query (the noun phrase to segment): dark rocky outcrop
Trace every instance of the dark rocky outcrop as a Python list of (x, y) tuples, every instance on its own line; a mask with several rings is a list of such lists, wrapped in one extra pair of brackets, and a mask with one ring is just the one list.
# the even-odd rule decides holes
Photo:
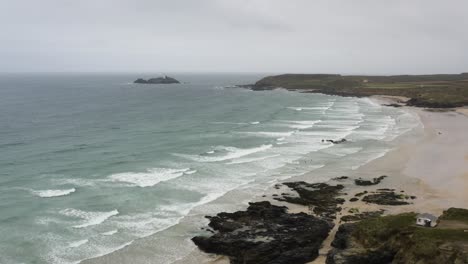
[(361, 178), (357, 179), (355, 179), (355, 184), (359, 186), (367, 186), (376, 185), (380, 183), (383, 179), (387, 177), (386, 175), (382, 175), (382, 176), (375, 178), (374, 178), (371, 180), (365, 180)]
[(360, 197), (368, 193), (368, 191), (362, 191), (364, 192), (360, 192), (356, 194), (355, 193), (355, 197)]
[(378, 217), (382, 215), (384, 211), (385, 210), (380, 210), (378, 211), (372, 211), (360, 213), (352, 215), (348, 215), (341, 217), (341, 220), (345, 222), (356, 221), (358, 221), (366, 219)]
[(406, 195), (398, 194), (392, 191), (379, 191), (379, 192), (367, 195), (361, 200), (368, 203), (372, 203), (382, 205), (405, 205), (409, 204), (406, 200), (405, 202)]
[(345, 200), (337, 197), (342, 194), (341, 190), (345, 187), (340, 184), (334, 186), (324, 183), (317, 183), (311, 184), (301, 181), (299, 182), (288, 182), (284, 184), (298, 193), (299, 196), (284, 196), (274, 199), (281, 201), (309, 206), (316, 215), (328, 219), (332, 219), (336, 218), (336, 213), (342, 210), (338, 205), (343, 204)]
[(339, 176), (341, 177), (337, 177), (333, 178), (333, 180), (342, 181), (340, 180), (345, 180), (349, 178), (348, 176)]
[(140, 78), (134, 81), (134, 83), (139, 84), (173, 84), (180, 83), (179, 81), (173, 78), (167, 76), (163, 76), (165, 77), (151, 78), (147, 80)]
[(329, 222), (304, 213), (294, 214), (287, 213), (287, 208), (273, 205), (266, 201), (264, 202), (251, 203), (247, 210), (230, 213), (220, 213), (214, 217), (208, 217), (210, 221), (209, 226), (218, 232), (210, 236), (197, 236), (191, 239), (200, 249), (206, 252), (220, 254), (228, 256), (232, 264), (258, 264), (305, 263), (312, 261), (317, 257), (320, 245), (327, 236), (333, 225)]
[(335, 144), (340, 144), (346, 142), (347, 142), (347, 140), (343, 138), (344, 139), (336, 140), (332, 140), (328, 139), (326, 140), (322, 140), (322, 142), (327, 142)]
[(424, 100), (420, 98), (412, 98), (405, 103), (409, 106), (423, 107), (430, 108), (451, 108), (460, 107), (466, 105), (466, 103), (460, 102), (454, 102), (446, 101), (442, 102), (434, 101)]
[(384, 106), (396, 107), (397, 108), (404, 106), (403, 105), (395, 103), (390, 103), (392, 104), (384, 104)]
[(384, 264), (389, 263), (392, 261), (394, 254), (393, 252), (377, 251), (368, 251), (363, 248), (359, 248), (354, 240), (353, 234), (358, 226), (353, 223), (346, 223), (341, 225), (340, 225), (334, 239), (331, 244), (333, 249), (328, 252), (326, 262), (328, 264)]

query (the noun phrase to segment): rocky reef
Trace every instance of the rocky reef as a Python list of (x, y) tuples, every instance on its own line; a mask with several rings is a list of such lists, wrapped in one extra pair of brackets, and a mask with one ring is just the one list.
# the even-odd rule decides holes
[(383, 179), (387, 177), (386, 175), (382, 175), (382, 176), (375, 178), (374, 178), (371, 180), (365, 180), (361, 178), (355, 179), (355, 184), (359, 186), (365, 186), (376, 185), (380, 183)]
[(395, 193), (393, 190), (383, 189), (379, 189), (381, 190), (377, 190), (377, 192), (367, 195), (363, 197), (362, 201), (369, 203), (372, 203), (382, 205), (406, 205), (410, 203), (405, 200), (411, 199), (409, 198), (414, 199), (409, 196)]
[(322, 142), (328, 142), (334, 144), (340, 144), (346, 142), (347, 142), (347, 140), (343, 138), (344, 139), (337, 140), (333, 140), (329, 139), (325, 140), (322, 140)]
[(246, 211), (239, 211), (232, 213), (221, 213), (213, 217), (207, 217), (210, 221), (209, 226), (217, 232), (210, 236), (197, 236), (191, 239), (200, 249), (206, 252), (220, 254), (228, 256), (231, 264), (296, 263), (306, 263), (315, 259), (318, 255), (319, 248), (333, 226), (331, 223), (305, 213), (289, 214), (286, 207), (276, 206), (265, 201), (250, 204)]
[[(415, 225), (417, 213), (408, 213), (382, 216), (385, 210), (381, 209), (360, 212), (359, 207), (348, 208), (346, 214), (337, 219), (338, 212), (342, 211), (344, 185), (340, 184), (334, 185), (326, 183), (310, 183), (299, 181), (277, 184), (273, 187), (279, 192), (271, 195), (273, 199), (280, 201), (308, 206), (313, 215), (302, 213), (288, 213), (287, 207), (274, 205), (267, 201), (250, 203), (247, 210), (230, 213), (220, 213), (212, 217), (208, 216), (210, 228), (202, 228), (206, 233), (192, 238), (193, 242), (204, 252), (228, 256), (231, 264), (258, 264), (307, 263), (317, 258), (323, 242), (330, 233), (335, 223), (345, 222), (339, 226), (326, 257), (326, 264), (353, 264), (357, 263), (370, 264), (392, 263), (399, 264), (413, 263), (417, 264), (464, 263), (468, 264), (468, 210), (457, 208), (447, 209), (440, 218), (440, 224), (435, 228), (422, 227)], [(397, 191), (389, 187), (370, 190), (362, 190), (351, 197), (352, 201), (344, 206), (354, 205), (362, 202), (393, 206), (409, 204), (409, 201), (417, 197), (406, 194), (403, 190)], [(368, 180), (358, 179), (357, 185), (370, 186), (380, 183), (386, 176), (381, 176)], [(341, 182), (348, 181), (352, 187), (352, 180), (345, 175), (331, 180)], [(293, 192), (285, 192), (283, 187), (291, 188)]]
[(163, 77), (151, 78), (147, 80), (140, 78), (134, 81), (134, 83), (139, 84), (173, 84), (180, 83), (179, 81), (171, 77), (165, 76)]
[(324, 183), (317, 183), (311, 184), (301, 181), (299, 182), (288, 182), (284, 184), (298, 193), (299, 196), (284, 195), (281, 197), (274, 198), (274, 199), (291, 203), (309, 206), (316, 215), (330, 220), (336, 218), (336, 213), (341, 211), (341, 207), (338, 206), (346, 201), (342, 198), (338, 198), (342, 193), (344, 186), (340, 184), (334, 186)]

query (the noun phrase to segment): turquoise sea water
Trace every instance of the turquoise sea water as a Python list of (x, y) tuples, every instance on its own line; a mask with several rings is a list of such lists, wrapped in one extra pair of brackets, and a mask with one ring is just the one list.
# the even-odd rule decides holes
[[(332, 166), (335, 160), (347, 161), (348, 169), (355, 169), (386, 152), (392, 139), (414, 127), (416, 118), (400, 109), (383, 107), (367, 99), (347, 98), (314, 94), (303, 94), (281, 90), (258, 92), (228, 87), (235, 84), (252, 83), (263, 76), (257, 75), (225, 74), (174, 74), (184, 84), (168, 85), (137, 85), (130, 83), (139, 76), (134, 74), (48, 74), (4, 75), (0, 79), (0, 263), (72, 263), (107, 254), (127, 246), (135, 248), (144, 236), (155, 238), (154, 252), (146, 254), (151, 263), (170, 263), (184, 256), (192, 247), (188, 238), (199, 230), (200, 222), (201, 216), (222, 210), (237, 202), (222, 200), (226, 193), (242, 189), (244, 200), (279, 181), (325, 166)], [(323, 143), (322, 139), (337, 139), (346, 138), (352, 142), (338, 145)]]

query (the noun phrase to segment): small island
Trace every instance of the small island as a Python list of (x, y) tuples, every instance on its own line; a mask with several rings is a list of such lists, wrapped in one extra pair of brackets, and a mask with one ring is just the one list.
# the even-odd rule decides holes
[(171, 84), (180, 83), (179, 81), (171, 77), (165, 76), (163, 77), (151, 78), (147, 80), (140, 78), (139, 78), (133, 82), (135, 83), (138, 84)]

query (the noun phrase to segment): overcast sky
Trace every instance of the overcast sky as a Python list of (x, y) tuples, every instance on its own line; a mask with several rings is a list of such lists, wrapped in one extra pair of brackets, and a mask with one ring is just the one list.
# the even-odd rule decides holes
[(165, 1), (151, 0), (0, 0), (0, 72), (56, 72), (122, 72), (279, 72), (377, 74), (416, 73), (455, 73), (468, 71), (468, 0), (322, 0), (169, 0)]

